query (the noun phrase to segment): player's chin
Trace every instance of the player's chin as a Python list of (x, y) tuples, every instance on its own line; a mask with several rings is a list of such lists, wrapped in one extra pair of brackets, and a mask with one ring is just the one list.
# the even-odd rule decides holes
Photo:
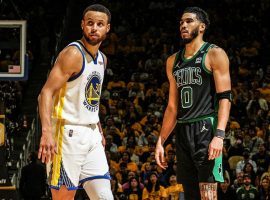
[(87, 41), (89, 44), (94, 46), (95, 45), (99, 44), (101, 42), (101, 38), (97, 37), (93, 38), (91, 37), (89, 37)]

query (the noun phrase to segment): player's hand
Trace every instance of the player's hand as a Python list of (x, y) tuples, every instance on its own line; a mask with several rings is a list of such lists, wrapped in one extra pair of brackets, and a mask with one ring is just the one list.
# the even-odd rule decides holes
[(209, 149), (208, 151), (209, 155), (208, 159), (211, 160), (212, 160), (220, 156), (222, 152), (223, 148), (223, 139), (216, 137), (214, 137), (209, 145)]
[(42, 163), (47, 163), (51, 160), (53, 160), (53, 157), (56, 152), (57, 155), (57, 146), (52, 134), (48, 133), (50, 134), (42, 134), (40, 141), (40, 145), (38, 153), (38, 158), (41, 159)]
[(166, 160), (165, 162), (164, 153), (164, 149), (161, 143), (161, 141), (159, 137), (156, 147), (155, 154), (155, 158), (158, 166), (162, 168), (162, 169), (166, 169), (168, 166)]

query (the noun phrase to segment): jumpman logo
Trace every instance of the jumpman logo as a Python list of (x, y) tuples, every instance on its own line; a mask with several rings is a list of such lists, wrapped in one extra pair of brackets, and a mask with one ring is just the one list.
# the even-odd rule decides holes
[(181, 66), (180, 67), (180, 62), (178, 62), (175, 66), (175, 68), (180, 68)]
[(201, 132), (205, 131), (209, 131), (208, 130), (205, 126), (205, 123), (204, 123), (202, 128), (201, 131)]
[(222, 174), (222, 166), (223, 165), (219, 164), (218, 172), (221, 176)]

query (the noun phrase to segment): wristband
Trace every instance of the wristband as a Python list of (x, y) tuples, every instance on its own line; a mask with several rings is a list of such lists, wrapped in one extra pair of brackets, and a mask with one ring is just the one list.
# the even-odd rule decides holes
[(218, 129), (217, 128), (215, 135), (217, 137), (223, 139), (225, 138), (225, 131)]

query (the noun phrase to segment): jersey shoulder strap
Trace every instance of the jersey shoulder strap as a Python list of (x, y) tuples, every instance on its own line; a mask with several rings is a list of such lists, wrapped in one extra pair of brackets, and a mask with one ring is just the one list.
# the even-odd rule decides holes
[(210, 49), (213, 44), (206, 42), (205, 43), (201, 49), (200, 48), (200, 53), (203, 54), (207, 53), (209, 49)]
[(173, 65), (173, 69), (178, 62), (179, 58), (180, 57), (182, 57), (178, 55), (180, 55), (180, 51), (178, 51), (175, 56), (175, 57)]
[(107, 59), (107, 58), (103, 52), (99, 51), (100, 55), (101, 54), (103, 61), (104, 65), (103, 63), (104, 67), (104, 71), (106, 69), (108, 60)]

